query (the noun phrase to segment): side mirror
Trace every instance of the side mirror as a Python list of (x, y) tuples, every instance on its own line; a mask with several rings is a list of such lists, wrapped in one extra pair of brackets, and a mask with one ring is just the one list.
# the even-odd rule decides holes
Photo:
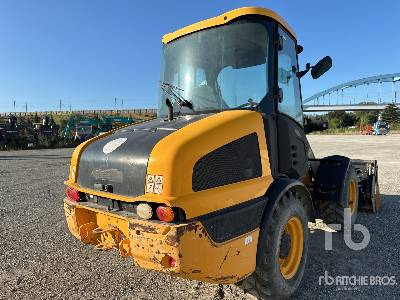
[(318, 78), (328, 71), (332, 66), (332, 61), (331, 57), (327, 56), (323, 58), (317, 63), (317, 64), (313, 66), (311, 70), (311, 74), (313, 79), (317, 79)]

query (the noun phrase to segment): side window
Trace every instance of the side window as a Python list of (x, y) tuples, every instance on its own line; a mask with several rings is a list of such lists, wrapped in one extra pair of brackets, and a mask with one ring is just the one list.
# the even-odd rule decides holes
[(296, 47), (295, 43), (293, 40), (283, 29), (279, 28), (279, 34), (282, 38), (283, 45), (282, 49), (278, 53), (278, 86), (283, 90), (283, 100), (279, 103), (278, 108), (280, 112), (287, 115), (296, 120), (299, 124), (303, 125), (303, 116), (301, 104), (299, 79), (296, 75), (297, 66)]

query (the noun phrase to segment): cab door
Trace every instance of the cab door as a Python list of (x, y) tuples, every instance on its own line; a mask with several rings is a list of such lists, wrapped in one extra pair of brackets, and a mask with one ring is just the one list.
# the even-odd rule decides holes
[(278, 163), (279, 173), (287, 175), (288, 177), (297, 179), (307, 174), (309, 168), (308, 159), (308, 154), (310, 147), (305, 135), (303, 125), (303, 112), (299, 78), (295, 75), (298, 69), (298, 65), (296, 49), (296, 43), (288, 33), (280, 27), (278, 27), (278, 32), (281, 45), (280, 49), (277, 54), (278, 64), (278, 69), (277, 76), (278, 86), (281, 90), (281, 97), (278, 102), (278, 110), (276, 123), (277, 127)]

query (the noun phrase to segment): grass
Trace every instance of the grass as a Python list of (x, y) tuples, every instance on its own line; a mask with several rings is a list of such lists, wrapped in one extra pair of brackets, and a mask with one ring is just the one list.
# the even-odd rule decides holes
[(310, 134), (315, 135), (355, 135), (360, 134), (360, 132), (358, 128), (330, 128), (328, 129), (323, 131), (319, 131), (310, 133)]
[[(359, 129), (357, 128), (330, 128), (328, 129), (323, 131), (319, 131), (310, 133), (312, 135), (359, 135), (361, 134)], [(396, 125), (397, 126), (392, 126), (390, 129), (389, 134), (400, 134), (400, 126)]]

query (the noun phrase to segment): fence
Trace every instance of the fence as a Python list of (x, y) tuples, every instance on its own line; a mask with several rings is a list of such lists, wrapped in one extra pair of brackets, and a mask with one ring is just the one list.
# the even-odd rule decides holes
[(143, 109), (135, 109), (113, 110), (90, 110), (68, 111), (49, 111), (27, 112), (0, 112), (0, 116), (6, 116), (11, 114), (17, 116), (31, 116), (40, 115), (38, 116), (45, 115), (64, 115), (77, 114), (81, 115), (90, 114), (108, 115), (131, 114), (138, 114), (142, 115), (147, 114), (156, 114), (158, 109), (148, 108)]

